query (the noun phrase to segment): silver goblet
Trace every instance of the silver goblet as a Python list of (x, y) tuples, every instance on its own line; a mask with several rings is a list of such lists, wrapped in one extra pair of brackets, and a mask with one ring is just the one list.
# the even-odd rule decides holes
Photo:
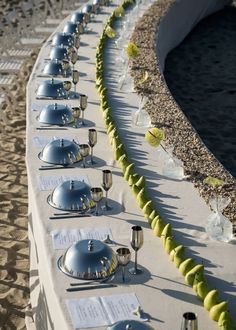
[(72, 86), (72, 82), (70, 81), (66, 81), (68, 80), (64, 81), (63, 82), (63, 86), (66, 92), (66, 96), (68, 100), (69, 98), (69, 92)]
[(86, 110), (87, 106), (87, 102), (88, 98), (87, 95), (83, 94), (80, 94), (80, 106), (82, 113), (82, 125), (85, 125), (84, 120), (84, 111)]
[(69, 57), (70, 61), (72, 64), (72, 68), (74, 71), (74, 67), (78, 59), (78, 55), (76, 50), (74, 48), (70, 53)]
[(91, 157), (90, 162), (91, 164), (95, 164), (94, 160), (93, 159), (93, 148), (97, 143), (97, 131), (94, 129), (89, 129), (88, 132), (88, 143), (91, 149)]
[(74, 127), (76, 127), (77, 129), (78, 125), (78, 120), (80, 116), (81, 112), (80, 108), (78, 107), (73, 107), (71, 108), (72, 110), (72, 115), (74, 119)]
[(86, 158), (89, 154), (89, 145), (87, 144), (80, 144), (79, 146), (80, 154), (83, 160), (83, 168), (87, 167), (85, 165), (85, 163)]
[(74, 85), (74, 97), (76, 97), (76, 86), (79, 81), (79, 71), (77, 70), (73, 70), (72, 73), (72, 81)]
[(112, 186), (112, 172), (109, 170), (103, 170), (102, 173), (103, 173), (102, 180), (102, 186), (105, 191), (106, 194), (105, 199), (105, 207), (104, 205), (105, 210), (109, 210), (113, 209), (109, 206), (108, 205), (108, 191)]
[(130, 268), (129, 271), (132, 275), (137, 275), (142, 273), (142, 270), (137, 267), (137, 252), (143, 245), (143, 231), (141, 226), (133, 226), (131, 229), (131, 235), (130, 240), (131, 246), (135, 252), (135, 263), (134, 267)]
[(186, 312), (185, 314), (184, 312), (182, 319), (181, 330), (198, 330), (198, 326), (197, 315), (195, 313), (191, 312)]
[(80, 46), (80, 35), (78, 34), (74, 36), (74, 47), (76, 48), (77, 52), (78, 55), (78, 50)]
[(130, 262), (131, 258), (131, 253), (129, 249), (127, 248), (119, 248), (115, 251), (117, 252), (117, 257), (119, 265), (123, 266), (122, 267), (122, 281), (123, 283), (127, 282), (127, 279), (125, 279), (125, 266)]
[(69, 69), (70, 65), (68, 60), (64, 59), (63, 61), (62, 59), (62, 66), (64, 74), (64, 77), (67, 77), (67, 70)]
[(94, 187), (92, 188), (91, 189), (91, 195), (92, 199), (95, 203), (96, 204), (96, 208), (95, 215), (98, 216), (98, 205), (101, 200), (103, 196), (103, 192), (101, 188), (99, 187)]

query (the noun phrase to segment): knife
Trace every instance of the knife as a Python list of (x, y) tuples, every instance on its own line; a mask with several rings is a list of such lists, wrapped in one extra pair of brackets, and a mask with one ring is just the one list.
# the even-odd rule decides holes
[(77, 214), (79, 215), (74, 215), (58, 216), (53, 216), (49, 217), (50, 220), (54, 220), (55, 218), (55, 220), (59, 219), (74, 218), (90, 217), (92, 215), (86, 214)]
[(106, 288), (110, 288), (117, 287), (117, 285), (115, 284), (101, 284), (97, 285), (94, 285), (78, 287), (70, 287), (66, 289), (67, 292), (71, 292), (80, 291), (90, 290)]

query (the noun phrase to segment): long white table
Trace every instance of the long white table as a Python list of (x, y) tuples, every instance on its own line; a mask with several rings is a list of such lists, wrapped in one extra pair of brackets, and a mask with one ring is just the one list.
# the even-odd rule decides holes
[[(181, 316), (185, 311), (192, 311), (198, 314), (199, 329), (211, 330), (217, 327), (216, 323), (210, 320), (206, 312), (190, 287), (184, 283), (184, 278), (170, 261), (159, 239), (155, 237), (147, 222), (139, 209), (128, 185), (123, 179), (121, 171), (113, 157), (99, 107), (99, 101), (95, 86), (95, 59), (96, 47), (105, 22), (119, 1), (114, 1), (112, 6), (104, 7), (89, 25), (93, 31), (81, 36), (80, 59), (76, 65), (81, 74), (80, 81), (77, 87), (80, 93), (88, 94), (88, 107), (84, 114), (89, 126), (56, 131), (39, 131), (35, 128), (41, 126), (37, 120), (38, 112), (31, 109), (36, 105), (49, 104), (54, 102), (36, 99), (36, 87), (45, 78), (39, 78), (45, 59), (49, 57), (51, 47), (50, 40), (42, 48), (27, 87), (27, 149), (26, 158), (28, 174), (29, 200), (29, 233), (31, 260), (30, 271), (30, 282), (31, 300), (34, 322), (29, 322), (28, 327), (39, 329), (74, 329), (66, 305), (66, 300), (114, 294), (135, 293), (144, 311), (150, 315), (150, 324), (156, 329), (169, 329), (180, 328)], [(146, 177), (149, 191), (165, 220), (172, 223), (176, 240), (187, 246), (188, 255), (205, 264), (210, 285), (220, 290), (222, 299), (227, 299), (232, 313), (236, 302), (235, 283), (236, 265), (232, 262), (235, 250), (235, 245), (210, 241), (204, 231), (205, 222), (210, 211), (190, 182), (168, 180), (161, 175), (162, 157), (144, 141), (145, 129), (138, 129), (131, 126), (131, 112), (138, 108), (138, 95), (117, 91), (117, 82), (119, 73), (114, 61), (116, 50), (112, 39), (108, 45), (105, 57), (106, 69), (106, 82), (109, 89), (109, 97), (117, 124), (130, 156), (135, 163), (138, 172)], [(135, 224), (143, 226), (145, 244), (139, 252), (138, 261), (145, 271), (142, 275), (132, 277), (130, 283), (113, 288), (79, 292), (66, 292), (66, 289), (73, 280), (60, 272), (56, 262), (65, 250), (53, 250), (51, 230), (94, 227), (99, 228), (106, 227), (111, 228), (114, 239), (118, 243), (115, 249), (122, 245), (129, 246), (130, 228)], [(102, 169), (111, 169), (113, 174), (113, 186), (108, 196), (114, 209), (110, 212), (105, 212), (98, 217), (93, 216), (88, 218), (59, 220), (48, 220), (55, 211), (46, 201), (50, 191), (40, 191), (38, 183), (39, 176), (53, 176), (72, 175), (87, 176), (92, 186), (101, 186)], [(51, 137), (77, 138), (80, 143), (87, 143), (88, 127), (95, 127), (98, 132), (98, 143), (93, 150), (99, 164), (93, 167), (69, 169), (42, 171), (37, 170), (43, 162), (37, 157), (41, 149), (35, 146), (34, 137)], [(73, 100), (57, 101), (57, 103), (75, 106), (78, 101)], [(56, 30), (61, 32), (67, 19)]]

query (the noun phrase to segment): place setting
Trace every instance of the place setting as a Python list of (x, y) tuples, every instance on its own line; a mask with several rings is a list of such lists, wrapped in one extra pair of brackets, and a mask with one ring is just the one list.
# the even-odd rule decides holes
[[(84, 217), (94, 216), (96, 217), (100, 216), (105, 215), (107, 210), (112, 210), (112, 207), (108, 205), (107, 199), (107, 195), (109, 190), (112, 186), (112, 174), (110, 170), (103, 170), (102, 178), (102, 182), (101, 186), (104, 188), (98, 187), (92, 187), (84, 181), (76, 180), (64, 180), (54, 187), (47, 199), (48, 204), (54, 208), (60, 211), (56, 213), (49, 217), (50, 220), (57, 220), (69, 218)], [(104, 204), (102, 204), (103, 194), (103, 189), (104, 189), (106, 195)]]
[[(80, 291), (82, 286), (88, 290), (95, 288), (101, 288), (99, 284), (104, 282), (115, 285), (113, 286), (132, 284), (132, 278), (143, 274), (144, 268), (138, 267), (137, 260), (137, 251), (141, 249), (144, 243), (142, 226), (132, 226), (130, 236), (130, 244), (135, 253), (135, 258), (134, 267), (128, 267), (131, 260), (131, 250), (127, 247), (112, 248), (119, 244), (114, 241), (111, 230), (105, 229), (91, 229), (87, 228), (87, 230), (81, 229), (73, 232), (73, 237), (71, 230), (64, 230), (64, 232), (54, 232), (54, 246), (59, 244), (59, 248), (64, 247), (66, 241), (67, 250), (59, 257), (57, 264), (60, 271), (66, 275), (78, 281), (70, 283), (70, 287), (65, 290), (69, 292)], [(135, 280), (134, 284), (137, 284), (137, 280)], [(59, 235), (63, 235), (63, 239)]]

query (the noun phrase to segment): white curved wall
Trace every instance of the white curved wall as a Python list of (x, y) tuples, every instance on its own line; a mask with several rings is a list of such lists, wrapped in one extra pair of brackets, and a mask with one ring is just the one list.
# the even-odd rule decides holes
[(179, 44), (194, 27), (200, 20), (209, 15), (223, 8), (226, 4), (230, 3), (230, 0), (176, 0), (167, 13), (163, 18), (160, 23), (158, 30), (157, 37), (157, 47), (156, 49), (160, 67), (161, 74), (164, 72), (165, 62), (166, 57), (169, 52)]

